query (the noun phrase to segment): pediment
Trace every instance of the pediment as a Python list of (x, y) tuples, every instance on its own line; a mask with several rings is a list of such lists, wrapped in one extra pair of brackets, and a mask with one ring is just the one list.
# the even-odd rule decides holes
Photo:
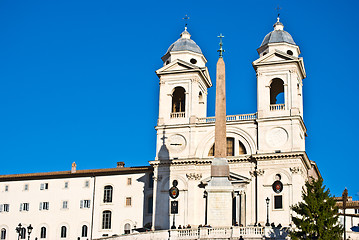
[(266, 55), (265, 55), (253, 62), (254, 65), (273, 62), (288, 61), (298, 60), (299, 58), (288, 54), (278, 50), (275, 50), (275, 51)]
[(157, 75), (158, 74), (169, 72), (185, 71), (192, 70), (200, 70), (200, 68), (195, 65), (191, 64), (179, 59), (177, 59), (165, 66), (156, 71)]
[[(229, 180), (232, 184), (236, 184), (241, 183), (246, 184), (250, 183), (251, 180), (248, 178), (238, 174), (231, 172), (230, 173)], [(208, 177), (201, 180), (201, 182), (202, 184), (207, 185), (208, 183), (211, 179), (211, 177)]]

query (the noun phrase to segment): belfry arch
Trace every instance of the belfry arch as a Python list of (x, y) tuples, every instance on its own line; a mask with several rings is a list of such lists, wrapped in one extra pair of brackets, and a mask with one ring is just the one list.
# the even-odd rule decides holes
[(284, 104), (284, 83), (282, 79), (278, 78), (274, 78), (271, 83), (270, 86), (270, 104)]
[(182, 87), (175, 87), (172, 96), (172, 113), (186, 112), (185, 111), (185, 103), (186, 105), (185, 98), (186, 92), (184, 88)]

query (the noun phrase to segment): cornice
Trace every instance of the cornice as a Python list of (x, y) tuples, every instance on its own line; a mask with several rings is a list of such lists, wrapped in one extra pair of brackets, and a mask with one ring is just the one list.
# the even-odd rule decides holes
[[(236, 156), (226, 157), (229, 164), (243, 163), (258, 162), (272, 160), (298, 159), (298, 158), (302, 160), (307, 169), (311, 169), (312, 164), (307, 155), (306, 152), (301, 151), (299, 152), (277, 153), (256, 154), (254, 155), (248, 155)], [(164, 160), (157, 160), (149, 162), (151, 166), (165, 166), (188, 165), (209, 165), (213, 162), (213, 157), (209, 158), (188, 158)]]

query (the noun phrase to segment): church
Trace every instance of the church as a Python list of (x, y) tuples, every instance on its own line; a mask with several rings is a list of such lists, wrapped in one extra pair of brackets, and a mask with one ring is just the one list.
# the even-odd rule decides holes
[[(300, 201), (303, 187), (309, 177), (320, 178), (320, 173), (315, 162), (309, 159), (305, 149), (306, 127), (303, 120), (303, 80), (306, 76), (304, 64), (300, 49), (278, 18), (274, 25), (274, 29), (266, 35), (257, 51), (259, 56), (252, 64), (257, 77), (257, 112), (224, 116), (224, 144), (215, 141), (217, 124), (220, 120), (217, 116), (207, 117), (207, 101), (209, 89), (213, 83), (206, 66), (207, 60), (186, 27), (178, 40), (173, 43), (162, 58), (163, 66), (156, 71), (159, 81), (159, 111), (156, 129), (157, 133), (156, 156), (149, 166), (137, 167), (126, 167), (120, 161), (115, 169), (76, 170), (76, 163), (72, 165), (71, 171), (0, 176), (0, 221), (1, 239), (27, 238), (27, 229), (32, 226), (31, 239), (95, 239), (103, 237), (118, 236), (145, 229), (167, 235), (170, 229), (188, 227), (194, 229), (204, 226), (220, 229), (238, 229), (244, 237), (248, 229), (264, 229), (264, 226), (290, 227), (292, 213), (290, 206)], [(212, 175), (220, 145), (224, 146), (226, 175)], [(224, 177), (225, 185), (212, 184), (214, 177)], [(224, 74), (225, 68), (220, 49), (221, 68)], [(257, 235), (263, 234), (262, 230), (258, 230)]]

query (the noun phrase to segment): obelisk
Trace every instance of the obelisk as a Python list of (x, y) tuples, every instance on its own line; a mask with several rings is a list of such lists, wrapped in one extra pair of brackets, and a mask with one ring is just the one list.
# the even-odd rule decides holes
[(225, 227), (232, 226), (232, 196), (233, 188), (229, 180), (229, 166), (227, 160), (226, 121), (226, 98), (225, 75), (225, 64), (223, 58), (223, 51), (222, 34), (220, 34), (220, 41), (219, 58), (217, 63), (216, 84), (216, 104), (215, 115), (216, 119), (215, 126), (215, 135), (214, 158), (211, 164), (211, 179), (206, 187), (208, 200), (207, 211), (207, 223), (214, 227)]

